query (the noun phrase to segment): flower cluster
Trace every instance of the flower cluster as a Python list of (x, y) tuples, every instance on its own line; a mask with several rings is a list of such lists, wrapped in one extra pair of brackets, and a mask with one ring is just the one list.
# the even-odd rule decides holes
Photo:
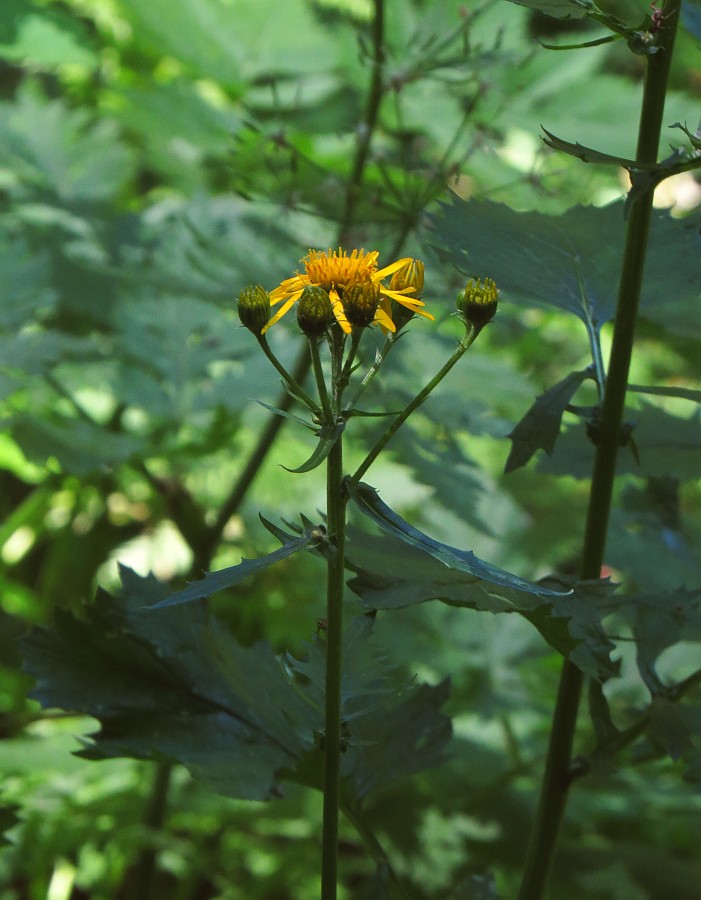
[[(420, 297), (423, 286), (423, 263), (411, 258), (403, 258), (383, 268), (378, 268), (378, 251), (354, 250), (350, 253), (340, 250), (310, 251), (302, 261), (304, 270), (285, 280), (269, 294), (270, 308), (279, 307), (259, 329), (259, 316), (251, 317), (246, 308), (251, 299), (244, 289), (239, 299), (239, 311), (244, 325), (252, 319), (261, 336), (297, 304), (299, 325), (309, 336), (319, 336), (334, 320), (345, 334), (350, 334), (355, 329), (377, 323), (385, 332), (394, 332), (416, 313), (429, 319), (435, 318), (423, 309), (424, 304)], [(383, 281), (392, 275), (390, 285)], [(261, 301), (256, 293), (256, 306)], [(241, 308), (242, 300), (244, 304), (243, 316)]]

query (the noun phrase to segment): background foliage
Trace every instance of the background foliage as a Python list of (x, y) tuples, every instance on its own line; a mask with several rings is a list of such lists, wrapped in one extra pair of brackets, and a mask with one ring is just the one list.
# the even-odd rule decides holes
[[(219, 777), (190, 746), (189, 770), (175, 770), (161, 827), (157, 821), (158, 773), (144, 760), (85, 761), (70, 754), (98, 723), (76, 715), (108, 702), (91, 679), (110, 664), (109, 637), (123, 622), (104, 620), (95, 590), (118, 592), (117, 561), (134, 569), (141, 591), (159, 593), (148, 572), (179, 587), (185, 578), (270, 552), (278, 545), (257, 518), (294, 520), (324, 505), (320, 474), (289, 475), (314, 446), (295, 425), (286, 425), (249, 494), (231, 517), (225, 514), (251, 449), (279, 393), (278, 378), (235, 317), (234, 296), (249, 281), (275, 285), (309, 248), (333, 246), (341, 227), (345, 244), (422, 257), (427, 265), (427, 298), (439, 324), (414, 324), (371, 399), (376, 406), (398, 410), (434, 372), (459, 335), (452, 299), (468, 274), (495, 277), (503, 292), (499, 315), (472, 351), (396, 438), (371, 478), (388, 504), (432, 536), (528, 578), (575, 571), (591, 456), (584, 423), (564, 408), (594, 402), (585, 376), (591, 338), (611, 316), (626, 190), (616, 169), (585, 165), (542, 144), (539, 127), (613, 155), (633, 155), (641, 73), (619, 43), (572, 53), (548, 52), (538, 44), (598, 36), (580, 22), (556, 23), (501, 1), (468, 8), (445, 0), (388, 3), (386, 90), (362, 183), (349, 214), (348, 187), (369, 84), (369, 3), (292, 0), (274, 5), (246, 0), (5, 0), (0, 11), (0, 416), (0, 583), (1, 818), (0, 879), (3, 898), (131, 897), (153, 852), (155, 897), (315, 897), (321, 797), (303, 784), (285, 783), (284, 796), (258, 803), (272, 792), (256, 765), (239, 770), (244, 800), (210, 792)], [(624, 448), (607, 565), (635, 602), (593, 599), (616, 641), (621, 674), (591, 698), (592, 725), (584, 715), (578, 742), (593, 768), (574, 790), (551, 895), (587, 898), (695, 898), (699, 881), (699, 709), (692, 694), (677, 704), (666, 690), (698, 669), (700, 561), (699, 292), (698, 187), (690, 175), (668, 182), (658, 202), (678, 205), (655, 221), (633, 381), (659, 390), (630, 396), (638, 458)], [(400, 732), (396, 745), (415, 749), (394, 771), (354, 769), (365, 814), (415, 897), (512, 896), (525, 850), (560, 656), (527, 620), (435, 602), (377, 615), (372, 645), (390, 667), (388, 691), (419, 691), (447, 738), (439, 709), (453, 718), (449, 748), (415, 746)], [(277, 652), (314, 684), (314, 632), (323, 608), (323, 567), (312, 555), (297, 552), (259, 577), (219, 594), (210, 602), (221, 623), (200, 622), (202, 639), (237, 648), (239, 674), (202, 672), (191, 705), (237, 685), (240, 708), (280, 690)], [(66, 703), (77, 714), (47, 713), (27, 695), (35, 680), (23, 669), (18, 639), (30, 626), (56, 622), (90, 701)], [(121, 685), (126, 697), (138, 696), (167, 739), (182, 740), (177, 620), (171, 618), (169, 677), (148, 697), (148, 633), (129, 651), (134, 683)], [(698, 112), (698, 40), (691, 31), (680, 35), (665, 119), (694, 126)], [(382, 870), (364, 858), (356, 831), (345, 825), (342, 861), (346, 897), (385, 897)], [(115, 739), (145, 757), (143, 720), (118, 721), (84, 756)], [(270, 710), (259, 749), (282, 754), (274, 739), (286, 732), (285, 754), (308, 752)], [(648, 730), (616, 757), (599, 750), (650, 706)], [(267, 641), (271, 666), (242, 687), (246, 652)], [(270, 332), (278, 356), (293, 365), (299, 344), (294, 325)], [(360, 461), (380, 427), (367, 420), (353, 429), (349, 456)], [(389, 537), (367, 542), (358, 531), (357, 551), (402, 561)], [(52, 678), (51, 652), (33, 630), (27, 646)], [(367, 581), (354, 584), (383, 609), (397, 604)], [(644, 4), (616, 4), (617, 15), (639, 21)], [(575, 276), (579, 259), (588, 261), (585, 306)]]

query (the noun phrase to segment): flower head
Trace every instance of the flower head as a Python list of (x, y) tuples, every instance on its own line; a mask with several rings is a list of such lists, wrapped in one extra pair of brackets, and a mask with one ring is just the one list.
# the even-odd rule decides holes
[(494, 281), (489, 278), (485, 278), (483, 283), (479, 278), (475, 281), (470, 279), (463, 290), (459, 292), (456, 301), (456, 306), (459, 313), (466, 325), (470, 325), (480, 329), (493, 319), (497, 309), (499, 292)]
[[(387, 331), (394, 332), (396, 328), (392, 315), (390, 299), (428, 319), (434, 317), (423, 310), (424, 303), (417, 297), (415, 285), (408, 283), (400, 288), (386, 287), (382, 282), (386, 278), (414, 261), (406, 257), (379, 270), (377, 265), (378, 251), (353, 250), (350, 254), (339, 247), (339, 251), (310, 251), (302, 261), (305, 270), (285, 280), (270, 293), (270, 306), (282, 304), (263, 328), (263, 333), (284, 316), (301, 297), (304, 289), (310, 286), (319, 286), (328, 293), (334, 317), (343, 332), (350, 333), (354, 325), (361, 327), (375, 322)], [(374, 306), (373, 313), (367, 322), (370, 305)]]

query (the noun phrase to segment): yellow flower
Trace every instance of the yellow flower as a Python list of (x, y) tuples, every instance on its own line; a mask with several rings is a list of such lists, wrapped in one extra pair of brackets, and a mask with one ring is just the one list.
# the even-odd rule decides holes
[(344, 301), (345, 292), (349, 289), (349, 296), (358, 296), (358, 288), (365, 289), (366, 297), (371, 289), (379, 290), (380, 297), (372, 322), (380, 325), (384, 330), (393, 332), (397, 329), (391, 317), (391, 299), (430, 320), (435, 317), (421, 309), (425, 304), (415, 295), (415, 289), (413, 285), (394, 290), (385, 286), (382, 280), (410, 264), (411, 258), (401, 259), (381, 269), (377, 267), (378, 251), (353, 250), (350, 254), (339, 247), (339, 251), (319, 251), (311, 250), (303, 260), (304, 271), (285, 280), (269, 294), (271, 306), (282, 304), (263, 329), (263, 333), (282, 318), (300, 298), (305, 288), (309, 286), (319, 286), (328, 293), (335, 318), (344, 333), (352, 332), (352, 325), (347, 316)]

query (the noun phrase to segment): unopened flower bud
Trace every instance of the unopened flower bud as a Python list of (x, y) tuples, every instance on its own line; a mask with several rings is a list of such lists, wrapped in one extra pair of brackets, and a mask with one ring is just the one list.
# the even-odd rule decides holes
[(315, 285), (310, 285), (304, 288), (297, 306), (297, 313), (298, 323), (303, 333), (310, 337), (317, 337), (323, 334), (327, 328), (334, 320), (333, 312), (329, 295), (322, 287)]
[(367, 327), (373, 322), (381, 296), (380, 286), (373, 281), (357, 282), (347, 287), (343, 294), (343, 307), (345, 315), (350, 324), (362, 328)]
[(465, 323), (480, 329), (493, 319), (497, 309), (498, 299), (498, 292), (495, 282), (489, 278), (485, 278), (483, 283), (479, 278), (475, 281), (469, 280), (464, 289), (459, 292), (456, 301), (457, 310)]
[(255, 335), (259, 336), (270, 318), (270, 294), (259, 284), (246, 286), (239, 294), (238, 304), (239, 321)]
[(406, 260), (405, 264), (392, 275), (389, 288), (393, 291), (404, 291), (408, 288), (413, 288), (413, 292), (405, 291), (409, 296), (420, 299), (423, 291), (424, 283), (424, 265), (422, 261), (410, 258)]

